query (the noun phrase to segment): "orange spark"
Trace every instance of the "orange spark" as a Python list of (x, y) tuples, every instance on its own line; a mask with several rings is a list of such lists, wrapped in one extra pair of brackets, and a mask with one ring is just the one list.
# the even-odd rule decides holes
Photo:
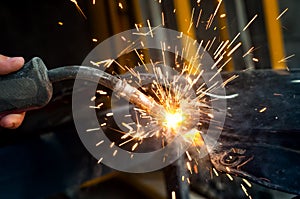
[(250, 25), (258, 16), (258, 14), (256, 14), (248, 23), (244, 28), (243, 31), (245, 31)]
[(226, 14), (224, 13), (220, 15), (220, 18), (225, 18), (226, 16)]
[(284, 14), (288, 11), (288, 8), (287, 8), (280, 14), (279, 15), (276, 19), (276, 20), (280, 19), (283, 15)]
[(87, 18), (85, 14), (84, 14), (82, 10), (78, 4), (79, 3), (75, 0), (69, 0), (74, 3), (77, 9), (82, 15), (86, 20)]
[(124, 8), (121, 2), (119, 2), (118, 5), (120, 8), (121, 9), (123, 9)]
[(260, 110), (258, 111), (261, 113), (267, 110), (267, 107), (265, 107)]

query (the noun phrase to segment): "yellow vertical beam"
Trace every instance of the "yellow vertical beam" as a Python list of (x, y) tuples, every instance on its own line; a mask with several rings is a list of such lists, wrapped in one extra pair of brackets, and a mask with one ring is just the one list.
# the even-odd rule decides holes
[[(127, 12), (128, 7), (125, 0), (120, 0), (118, 1), (107, 1), (108, 5), (109, 13), (109, 24), (113, 35), (117, 34), (130, 28), (129, 21), (129, 17), (127, 13), (128, 11)], [(128, 64), (129, 60), (121, 56), (117, 60), (119, 64), (123, 66), (126, 65), (130, 65)], [(114, 46), (110, 47), (114, 50), (120, 51), (122, 46), (118, 43), (114, 43)], [(125, 72), (119, 68), (121, 67), (117, 67), (113, 70), (120, 72), (118, 73), (122, 73)]]
[(109, 16), (107, 15), (107, 11), (105, 7), (105, 3), (102, 1), (100, 1), (96, 4), (88, 7), (88, 11), (90, 16), (87, 21), (88, 21), (92, 29), (92, 31), (91, 32), (96, 35), (98, 40), (101, 41), (102, 41), (110, 36), (110, 34), (107, 21), (108, 21)]
[(109, 10), (110, 26), (112, 29), (112, 33), (115, 34), (116, 34), (122, 31), (122, 27), (125, 26), (127, 26), (123, 23), (125, 22), (125, 24), (127, 19), (125, 17), (125, 20), (121, 18), (120, 14), (118, 10), (119, 9), (118, 4), (118, 2), (114, 1), (108, 1)]
[[(134, 18), (135, 22), (138, 27), (140, 27), (138, 26), (144, 27), (142, 26), (147, 27), (146, 22), (147, 19), (143, 19), (145, 18), (145, 15), (143, 15), (144, 10), (143, 9), (143, 5), (142, 7), (141, 3), (148, 3), (148, 2), (140, 0), (132, 0), (132, 4), (134, 13)], [(147, 51), (143, 51), (144, 60), (142, 61), (146, 61), (150, 60), (151, 57)]]
[[(191, 8), (190, 1), (186, 0), (174, 0), (174, 6), (176, 15), (177, 27), (178, 31), (183, 33), (189, 36), (194, 39), (196, 39), (195, 28), (194, 29), (195, 25), (193, 24), (191, 24), (192, 10)], [(198, 64), (196, 60), (195, 63), (188, 69), (190, 74), (196, 74), (201, 71), (199, 70), (198, 69), (199, 62)], [(191, 45), (189, 51), (189, 56), (196, 56), (197, 49), (196, 48), (194, 45)]]
[(263, 0), (263, 4), (265, 20), (266, 27), (269, 46), (270, 51), (270, 55), (272, 67), (274, 69), (285, 69), (287, 68), (285, 62), (279, 62), (285, 57), (284, 46), (284, 45), (280, 20), (275, 19), (277, 18), (279, 14), (278, 9), (278, 1), (276, 0)]
[(141, 11), (141, 6), (139, 0), (133, 0), (132, 3), (134, 12), (135, 20), (139, 25), (139, 23), (142, 24), (143, 20), (142, 14)]
[(193, 27), (191, 28), (189, 32), (186, 32), (189, 30), (190, 22), (192, 11), (190, 4), (190, 1), (184, 0), (174, 0), (174, 5), (176, 14), (176, 18), (178, 27), (178, 31), (183, 32), (183, 33), (188, 35), (193, 38), (195, 38), (195, 31)]

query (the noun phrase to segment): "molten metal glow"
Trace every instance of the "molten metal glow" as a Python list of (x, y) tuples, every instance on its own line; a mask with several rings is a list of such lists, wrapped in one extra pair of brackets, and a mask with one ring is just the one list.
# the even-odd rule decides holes
[(182, 113), (183, 112), (176, 110), (178, 111), (172, 112), (170, 112), (166, 113), (165, 118), (164, 125), (169, 129), (175, 130), (176, 129), (180, 127), (184, 119), (184, 117)]

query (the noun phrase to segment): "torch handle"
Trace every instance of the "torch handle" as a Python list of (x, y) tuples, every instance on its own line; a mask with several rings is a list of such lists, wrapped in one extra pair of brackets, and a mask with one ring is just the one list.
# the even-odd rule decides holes
[(52, 85), (48, 78), (46, 66), (40, 58), (36, 57), (27, 62), (19, 71), (5, 75), (0, 75), (0, 118), (10, 113), (17, 113), (29, 110), (40, 108), (44, 106), (48, 103), (52, 96)]

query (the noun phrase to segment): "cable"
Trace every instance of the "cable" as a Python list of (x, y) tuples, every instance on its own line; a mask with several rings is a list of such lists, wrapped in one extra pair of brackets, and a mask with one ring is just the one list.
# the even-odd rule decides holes
[(53, 69), (48, 71), (48, 77), (51, 82), (55, 82), (72, 79), (76, 79), (76, 78), (93, 82), (98, 83), (112, 90), (140, 108), (146, 111), (151, 115), (157, 117), (163, 117), (165, 110), (161, 105), (157, 104), (155, 100), (147, 96), (141, 92), (136, 88), (127, 83), (127, 82), (109, 74), (101, 70), (95, 68), (84, 66), (67, 66)]

